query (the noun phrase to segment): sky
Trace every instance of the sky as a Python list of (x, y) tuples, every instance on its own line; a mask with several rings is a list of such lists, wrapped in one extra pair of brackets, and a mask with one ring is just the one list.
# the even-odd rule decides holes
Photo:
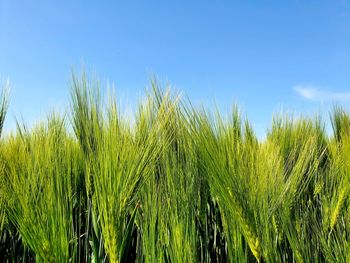
[(70, 78), (72, 70), (79, 72), (84, 68), (101, 80), (102, 88), (113, 85), (120, 100), (132, 110), (145, 92), (152, 76), (156, 76), (163, 85), (170, 84), (196, 105), (204, 104), (208, 109), (220, 108), (224, 113), (229, 113), (232, 103), (238, 104), (244, 115), (248, 117), (259, 137), (263, 137), (272, 120), (273, 115), (281, 112), (308, 115), (322, 114), (327, 119), (330, 110), (334, 104), (342, 105), (347, 110), (350, 106), (350, 0), (220, 1), (216, 0), (168, 1), (78, 1), (0, 0), (0, 81), (4, 83), (9, 80), (11, 88), (10, 107), (4, 129), (8, 131), (15, 129), (15, 119), (31, 124), (44, 118), (53, 109), (64, 111), (69, 110), (69, 96)]

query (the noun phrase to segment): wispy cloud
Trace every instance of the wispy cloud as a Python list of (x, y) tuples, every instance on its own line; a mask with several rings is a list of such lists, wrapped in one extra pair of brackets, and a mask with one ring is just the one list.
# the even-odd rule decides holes
[(292, 88), (301, 96), (306, 99), (314, 101), (319, 101), (323, 102), (328, 101), (350, 101), (350, 92), (333, 92), (322, 89), (314, 85), (308, 84), (305, 84), (301, 85), (297, 85)]

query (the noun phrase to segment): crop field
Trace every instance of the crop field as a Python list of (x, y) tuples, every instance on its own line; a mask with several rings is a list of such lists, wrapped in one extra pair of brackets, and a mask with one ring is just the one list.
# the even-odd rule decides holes
[[(193, 107), (190, 102), (152, 80), (148, 91), (132, 117), (123, 115), (115, 95), (102, 96), (100, 83), (83, 74), (71, 76), (70, 107), (64, 115), (53, 112), (43, 121), (29, 128), (18, 121), (16, 131), (0, 136), (0, 262), (175, 262), (350, 262), (350, 115), (342, 108), (336, 107), (330, 112), (331, 134), (325, 132), (326, 120), (316, 117), (294, 117), (290, 115), (279, 115), (274, 118), (264, 140), (258, 140), (250, 122), (243, 117), (236, 105), (229, 114), (224, 114), (201, 107)], [(3, 86), (0, 104), (0, 127), (2, 130), (9, 103), (14, 100)]]

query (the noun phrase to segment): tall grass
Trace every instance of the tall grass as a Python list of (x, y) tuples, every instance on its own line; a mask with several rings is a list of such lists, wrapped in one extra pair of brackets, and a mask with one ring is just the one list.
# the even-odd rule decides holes
[[(349, 228), (350, 202), (350, 116), (343, 108), (335, 107), (331, 113), (332, 135), (325, 133), (325, 121), (317, 118), (276, 115), (264, 141), (258, 140), (248, 120), (242, 117), (236, 105), (228, 116), (201, 108), (196, 108), (169, 89), (162, 89), (157, 81), (152, 80), (150, 89), (133, 117), (123, 115), (114, 95), (104, 96), (99, 82), (83, 73), (79, 76), (73, 74), (71, 83), (70, 110), (66, 116), (52, 114), (44, 121), (31, 128), (19, 123), (16, 131), (1, 137), (0, 146), (0, 261), (5, 262), (239, 262), (348, 262), (350, 258)], [(0, 96), (0, 132), (3, 126), (8, 104), (8, 96), (6, 92)]]
[(74, 184), (80, 168), (79, 152), (74, 141), (67, 137), (64, 126), (64, 120), (52, 115), (46, 125), (40, 125), (30, 132), (23, 130), (16, 136), (9, 137), (5, 147), (5, 174), (8, 180), (6, 187), (6, 194), (8, 203), (6, 207), (8, 218), (17, 228), (26, 245), (35, 253), (37, 260), (48, 262), (67, 262), (72, 257), (74, 258), (76, 237), (73, 227), (73, 205), (75, 189)]
[[(169, 116), (168, 124), (162, 130), (162, 132), (157, 139), (157, 143), (162, 146), (159, 156), (151, 166), (152, 170), (151, 175), (140, 191), (140, 196), (142, 209), (142, 213), (139, 218), (141, 229), (142, 245), (145, 257), (144, 258), (145, 262), (161, 262), (165, 261), (176, 262), (192, 262), (197, 260), (197, 235), (195, 226), (196, 220), (196, 206), (198, 202), (198, 180), (199, 176), (197, 166), (197, 157), (195, 145), (188, 128), (177, 97), (172, 99), (168, 92), (164, 93), (158, 89), (157, 83), (152, 81), (152, 94), (149, 96), (148, 103), (145, 107), (150, 108), (151, 116), (146, 117), (152, 119), (155, 114), (163, 105), (167, 105)], [(141, 109), (137, 124), (139, 125), (138, 129), (142, 129), (142, 121), (143, 110)]]

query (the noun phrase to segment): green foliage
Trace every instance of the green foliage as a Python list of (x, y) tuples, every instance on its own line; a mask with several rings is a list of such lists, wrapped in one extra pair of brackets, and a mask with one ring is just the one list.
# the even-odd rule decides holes
[(40, 125), (30, 132), (21, 130), (17, 136), (11, 136), (5, 141), (4, 150), (5, 175), (8, 181), (4, 190), (7, 202), (6, 209), (8, 218), (18, 230), (24, 242), (35, 254), (38, 260), (46, 262), (68, 262), (74, 252), (76, 236), (72, 227), (73, 223), (73, 200), (75, 192), (74, 186), (79, 169), (80, 161), (77, 145), (66, 134), (63, 120), (53, 115), (46, 125)]
[[(2, 136), (0, 142), (0, 262), (258, 262), (349, 262), (350, 258), (350, 127), (350, 115), (340, 107), (335, 107), (331, 114), (333, 137), (326, 134), (322, 119), (276, 115), (264, 141), (258, 141), (248, 121), (242, 118), (237, 106), (233, 107), (231, 114), (227, 117), (201, 109), (196, 109), (171, 93), (170, 89), (163, 90), (155, 80), (151, 80), (151, 89), (134, 116), (122, 116), (114, 95), (109, 95), (106, 103), (98, 81), (88, 78), (84, 72), (79, 78), (73, 74), (71, 85), (71, 111), (67, 118), (52, 113), (47, 120), (30, 129), (19, 123), (16, 132)], [(0, 135), (2, 130), (8, 105), (8, 95), (4, 88), (0, 98)]]

